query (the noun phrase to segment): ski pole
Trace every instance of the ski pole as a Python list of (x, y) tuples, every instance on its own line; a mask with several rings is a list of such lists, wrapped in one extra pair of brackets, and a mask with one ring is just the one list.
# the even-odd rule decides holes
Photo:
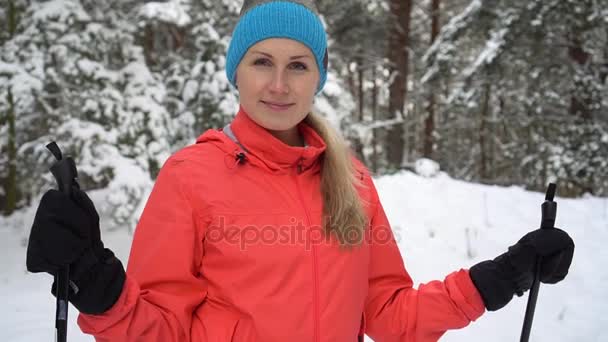
[[(529, 338), (540, 285), (540, 275), (542, 258), (538, 257), (536, 263), (535, 274), (533, 283), (529, 295), (520, 340), (520, 342), (528, 342)], [(542, 215), (540, 229), (552, 229), (555, 224), (557, 205), (557, 203), (553, 201), (556, 190), (556, 184), (550, 183), (547, 189), (544, 203), (541, 206)]]
[[(55, 280), (57, 288), (57, 296), (55, 322), (56, 331), (55, 340), (59, 342), (66, 342), (67, 338), (68, 295), (69, 287), (69, 265), (65, 265), (59, 269), (55, 276)], [(58, 185), (59, 190), (69, 196), (73, 185), (77, 185), (76, 179), (77, 175), (77, 171), (73, 159), (69, 157), (63, 158), (61, 151), (57, 144), (54, 141), (46, 145), (47, 149), (51, 151), (57, 161), (51, 166), (50, 170), (54, 177)]]

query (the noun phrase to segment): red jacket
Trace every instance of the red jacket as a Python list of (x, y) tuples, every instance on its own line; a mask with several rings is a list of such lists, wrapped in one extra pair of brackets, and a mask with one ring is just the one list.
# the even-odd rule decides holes
[(326, 147), (322, 139), (306, 124), (299, 125), (308, 147), (293, 147), (285, 145), (251, 120), (241, 110), (230, 126), (241, 147), (220, 130), (208, 130), (192, 145), (174, 154), (162, 168), (136, 230), (132, 246), (124, 289), (116, 304), (108, 312), (98, 316), (81, 314), (78, 321), (83, 332), (95, 335), (98, 341), (287, 341), (294, 342), (357, 341), (357, 336), (363, 331), (376, 341), (436, 341), (446, 330), (464, 327), (484, 313), (484, 305), (466, 270), (454, 272), (441, 281), (434, 281), (414, 289), (412, 280), (407, 272), (371, 178), (359, 162), (358, 168), (365, 187), (359, 189), (370, 221), (364, 243), (353, 250), (340, 250), (334, 238), (328, 241), (320, 238), (322, 203), (320, 191), (319, 157)]

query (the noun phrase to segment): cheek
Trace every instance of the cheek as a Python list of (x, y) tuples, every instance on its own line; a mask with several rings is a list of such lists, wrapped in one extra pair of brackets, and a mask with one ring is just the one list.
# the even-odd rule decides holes
[(256, 97), (260, 90), (260, 86), (256, 80), (248, 78), (242, 78), (237, 84), (238, 89), (241, 100), (247, 102), (252, 101), (256, 101)]
[(256, 74), (254, 70), (245, 66), (240, 69), (237, 69), (236, 75), (235, 77), (236, 81), (235, 83), (240, 91), (243, 90), (249, 93), (255, 92), (256, 88), (259, 88), (260, 79), (259, 75)]
[(305, 93), (307, 97), (313, 98), (316, 93), (320, 79), (318, 73), (314, 73), (307, 78), (306, 81), (301, 83), (302, 85), (301, 93)]
[(316, 93), (316, 90), (318, 86), (318, 82), (314, 81), (309, 81), (304, 83), (299, 87), (298, 88), (298, 94), (300, 98), (304, 103), (308, 104), (312, 104), (314, 97)]

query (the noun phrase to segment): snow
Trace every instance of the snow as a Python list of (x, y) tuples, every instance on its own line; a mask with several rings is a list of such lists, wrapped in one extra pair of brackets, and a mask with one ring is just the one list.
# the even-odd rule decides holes
[(421, 83), (425, 83), (434, 78), (437, 73), (440, 72), (439, 63), (450, 60), (455, 52), (455, 46), (448, 42), (455, 40), (463, 30), (466, 30), (467, 25), (476, 19), (483, 7), (482, 1), (478, 0), (472, 0), (462, 12), (452, 18), (442, 27), (439, 35), (428, 50), (422, 56), (421, 61), (427, 65), (427, 72), (421, 77)]
[(485, 47), (478, 55), (476, 59), (473, 64), (464, 69), (463, 74), (465, 77), (469, 77), (475, 73), (481, 66), (490, 65), (505, 44), (505, 37), (510, 30), (503, 28), (496, 32), (492, 32), (491, 37), (486, 43)]
[[(417, 283), (441, 278), (449, 272), (460, 267), (469, 267), (478, 262), (495, 256), (503, 251), (528, 231), (538, 226), (540, 215), (540, 204), (544, 198), (544, 194), (524, 191), (520, 188), (476, 185), (453, 180), (443, 174), (435, 178), (422, 178), (408, 172), (399, 175), (382, 177), (377, 182), (381, 198), (394, 229), (408, 270)], [(577, 246), (571, 272), (566, 280), (555, 286), (543, 285), (540, 292), (530, 341), (608, 341), (608, 334), (603, 328), (607, 322), (608, 294), (604, 289), (608, 274), (602, 263), (608, 258), (608, 254), (601, 244), (608, 234), (608, 214), (606, 207), (608, 199), (588, 197), (584, 199), (557, 199), (558, 205), (557, 226), (566, 229), (572, 236)], [(528, 295), (515, 299), (505, 308), (497, 312), (487, 313), (466, 329), (449, 332), (442, 341), (513, 341), (519, 339)]]
[(93, 60), (85, 59), (81, 59), (76, 62), (76, 65), (81, 72), (86, 76), (99, 80), (108, 80), (112, 82), (118, 82), (118, 73), (107, 70), (103, 64)]
[(437, 176), (440, 169), (440, 167), (438, 163), (430, 159), (425, 158), (421, 158), (416, 161), (414, 166), (416, 174), (417, 174), (423, 177), (428, 178)]
[(145, 4), (140, 8), (139, 15), (147, 20), (151, 20), (156, 19), (162, 22), (172, 23), (180, 27), (186, 26), (191, 22), (191, 18), (188, 14), (188, 8), (178, 1), (172, 0), (174, 1), (162, 2), (149, 2)]
[(183, 100), (185, 103), (189, 103), (191, 100), (195, 99), (198, 93), (198, 84), (196, 81), (192, 80), (187, 80), (183, 88), (183, 92), (182, 96)]
[[(40, 75), (39, 70), (31, 70), (34, 72), (29, 72), (20, 65), (16, 64), (10, 64), (0, 61), (0, 80), (7, 83), (9, 85), (14, 97), (31, 98), (31, 91), (38, 91), (42, 89), (42, 83), (40, 79), (36, 78), (36, 76)], [(33, 59), (32, 63), (39, 61)], [(30, 69), (36, 69), (33, 65)]]
[(341, 125), (347, 117), (347, 113), (351, 113), (355, 109), (355, 104), (352, 97), (349, 93), (343, 91), (343, 86), (335, 73), (329, 70), (325, 85), (319, 96), (315, 97), (314, 108), (315, 113), (321, 113), (334, 129), (340, 131)]
[[(405, 171), (398, 174), (376, 178), (376, 184), (409, 272), (417, 284), (435, 279), (441, 279), (450, 272), (462, 268), (467, 268), (480, 261), (491, 258), (504, 251), (524, 234), (538, 226), (544, 194), (526, 191), (519, 187), (502, 187), (473, 184), (455, 180), (440, 171), (434, 178), (427, 178)], [(564, 281), (556, 285), (541, 285), (530, 341), (536, 342), (549, 341), (608, 341), (608, 333), (604, 327), (608, 325), (608, 292), (604, 290), (608, 277), (608, 251), (603, 247), (608, 237), (608, 198), (585, 197), (580, 199), (557, 198), (558, 208), (557, 225), (567, 230), (572, 236), (577, 246), (570, 274)], [(0, 302), (5, 303), (0, 318), (0, 340), (20, 342), (51, 340), (53, 336), (54, 299), (50, 294), (51, 279), (48, 275), (28, 274), (25, 268), (25, 246), (27, 233), (36, 208), (29, 208), (7, 218), (0, 218), (0, 247), (2, 251), (0, 283)], [(448, 332), (440, 341), (459, 342), (484, 341), (509, 342), (519, 339), (527, 296), (515, 299), (504, 309), (486, 314), (465, 329)], [(103, 240), (125, 263), (128, 257), (131, 235), (126, 229), (103, 232)], [(91, 337), (82, 334), (75, 323), (76, 309), (70, 308), (68, 340), (72, 342), (93, 341)], [(93, 200), (101, 205), (109, 190), (97, 190), (89, 193)]]
[(72, 17), (73, 20), (80, 21), (88, 21), (91, 19), (82, 7), (79, 1), (61, 0), (53, 0), (38, 4), (34, 4), (34, 15), (33, 17), (35, 21), (40, 22), (46, 21), (50, 19), (59, 22), (66, 22), (68, 18)]
[(220, 35), (213, 26), (208, 24), (209, 23), (203, 23), (202, 28), (204, 30), (205, 34), (204, 36), (209, 38), (210, 40), (215, 41), (220, 40)]

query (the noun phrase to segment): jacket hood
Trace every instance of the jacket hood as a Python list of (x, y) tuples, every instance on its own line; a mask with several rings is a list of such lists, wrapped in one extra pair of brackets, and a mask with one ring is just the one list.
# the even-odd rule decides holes
[[(306, 147), (289, 146), (274, 136), (267, 130), (252, 120), (241, 106), (238, 112), (229, 126), (239, 143), (234, 141), (224, 133), (222, 129), (214, 129), (206, 131), (197, 139), (196, 143), (211, 143), (226, 153), (230, 157), (227, 161), (229, 165), (231, 159), (235, 163), (239, 161), (248, 162), (275, 172), (288, 171), (299, 167), (303, 170), (313, 169), (318, 171), (321, 157), (326, 149), (326, 144), (313, 128), (304, 122), (298, 123), (298, 129), (306, 143)], [(244, 159), (238, 156), (243, 153)]]

